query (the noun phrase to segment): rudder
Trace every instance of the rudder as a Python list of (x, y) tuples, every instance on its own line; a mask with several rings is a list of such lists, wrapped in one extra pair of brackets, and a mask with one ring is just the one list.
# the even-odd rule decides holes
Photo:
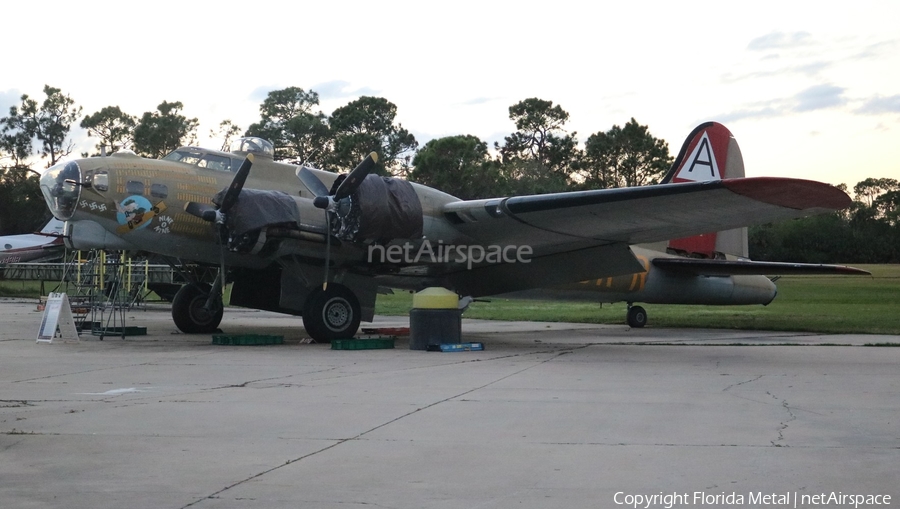
[[(745, 176), (742, 156), (737, 142), (731, 132), (722, 124), (715, 122), (706, 122), (696, 127), (687, 137), (671, 168), (661, 183), (700, 182), (740, 178)], [(690, 257), (709, 258), (722, 258), (724, 254), (746, 258), (748, 253), (747, 228), (730, 230), (671, 240), (668, 246), (670, 251)]]

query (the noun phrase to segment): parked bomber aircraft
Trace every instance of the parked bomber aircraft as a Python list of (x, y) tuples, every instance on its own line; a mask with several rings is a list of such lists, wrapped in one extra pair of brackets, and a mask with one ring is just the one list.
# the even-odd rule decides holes
[[(196, 280), (182, 287), (173, 300), (172, 314), (176, 326), (186, 333), (215, 331), (223, 315), (222, 286), (233, 281), (230, 304), (303, 316), (305, 329), (316, 341), (352, 337), (361, 321), (372, 321), (379, 286), (415, 290), (431, 286), (448, 287), (463, 296), (477, 297), (644, 273), (647, 254), (631, 245), (664, 241), (842, 209), (850, 204), (849, 196), (828, 184), (788, 178), (720, 178), (743, 163), (731, 133), (719, 123), (705, 123), (691, 133), (665, 183), (660, 185), (464, 201), (425, 186), (369, 174), (378, 157), (374, 152), (346, 176), (272, 161), (272, 144), (258, 138), (243, 138), (232, 153), (189, 147), (179, 148), (160, 160), (144, 159), (129, 153), (71, 161), (51, 167), (41, 178), (41, 189), (53, 216), (66, 221), (66, 239), (71, 248), (142, 251), (166, 257), (176, 267), (183, 261), (220, 267), (214, 282)], [(682, 261), (688, 269), (703, 272), (701, 263), (734, 271), (737, 263), (717, 260), (714, 242), (687, 248), (686, 252), (706, 254), (708, 259), (678, 258), (662, 253), (660, 259)], [(688, 288), (700, 300), (706, 284)]]
[(40, 232), (31, 234), (9, 235), (0, 237), (0, 264), (31, 262), (45, 262), (62, 258), (66, 252), (62, 237), (64, 222), (53, 218), (47, 224)]

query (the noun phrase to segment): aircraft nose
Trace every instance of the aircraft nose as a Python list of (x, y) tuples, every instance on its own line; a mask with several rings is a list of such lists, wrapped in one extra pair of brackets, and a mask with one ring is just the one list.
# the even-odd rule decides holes
[(55, 218), (64, 221), (73, 217), (81, 192), (81, 169), (75, 161), (56, 165), (46, 171), (40, 180), (40, 187), (49, 209)]

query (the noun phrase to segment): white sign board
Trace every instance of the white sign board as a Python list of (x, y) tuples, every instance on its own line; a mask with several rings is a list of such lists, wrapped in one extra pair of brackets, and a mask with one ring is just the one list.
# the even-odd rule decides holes
[(66, 293), (50, 293), (44, 311), (37, 338), (37, 342), (52, 343), (58, 329), (61, 339), (66, 340), (78, 340), (78, 333)]

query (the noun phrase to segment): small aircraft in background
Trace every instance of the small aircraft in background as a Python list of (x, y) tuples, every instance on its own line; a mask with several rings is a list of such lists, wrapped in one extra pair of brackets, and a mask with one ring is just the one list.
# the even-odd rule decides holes
[(32, 262), (44, 262), (53, 261), (63, 258), (65, 254), (65, 246), (62, 238), (64, 226), (64, 222), (53, 217), (39, 233), (27, 234), (0, 236), (0, 264)]
[[(178, 269), (188, 262), (219, 268), (213, 281), (183, 271), (188, 281), (173, 298), (172, 315), (177, 328), (188, 333), (214, 332), (223, 316), (222, 287), (232, 281), (231, 304), (303, 316), (305, 330), (320, 341), (353, 337), (361, 321), (371, 321), (379, 287), (416, 290), (439, 285), (471, 298), (565, 285), (590, 286), (582, 281), (604, 281), (592, 287), (613, 289), (616, 278), (644, 281), (640, 294), (622, 293), (628, 302), (689, 299), (700, 302), (723, 293), (704, 266), (727, 272), (735, 299), (746, 285), (734, 275), (744, 261), (731, 259), (703, 234), (839, 210), (852, 203), (846, 193), (825, 183), (786, 178), (721, 178), (743, 176), (743, 165), (737, 144), (726, 127), (709, 121), (691, 132), (664, 184), (649, 186), (464, 201), (435, 189), (402, 180), (370, 175), (378, 157), (374, 152), (346, 176), (274, 161), (272, 144), (259, 138), (242, 138), (232, 153), (182, 146), (160, 160), (145, 159), (128, 152), (61, 163), (45, 171), (40, 186), (52, 215), (66, 222), (65, 239), (70, 248), (139, 251), (162, 257)], [(669, 241), (669, 253), (661, 242), (701, 235), (697, 245)], [(650, 242), (664, 247), (655, 253), (644, 251)], [(698, 273), (687, 287), (682, 272)], [(720, 233), (714, 239), (734, 238), (734, 234)]]

